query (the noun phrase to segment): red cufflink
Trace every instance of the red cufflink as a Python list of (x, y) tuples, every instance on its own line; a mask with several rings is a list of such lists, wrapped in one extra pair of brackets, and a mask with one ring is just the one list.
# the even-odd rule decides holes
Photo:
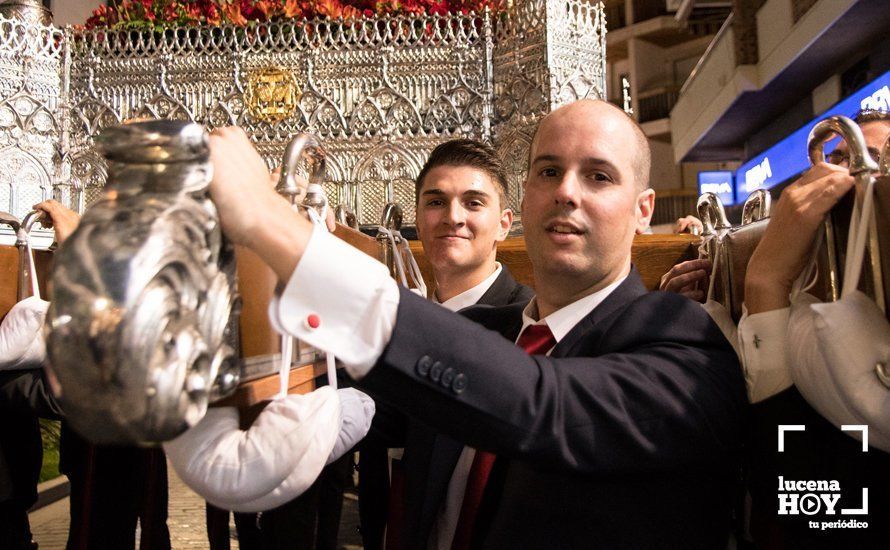
[(318, 315), (314, 314), (309, 314), (305, 321), (305, 326), (309, 329), (317, 329), (320, 325), (320, 319)]

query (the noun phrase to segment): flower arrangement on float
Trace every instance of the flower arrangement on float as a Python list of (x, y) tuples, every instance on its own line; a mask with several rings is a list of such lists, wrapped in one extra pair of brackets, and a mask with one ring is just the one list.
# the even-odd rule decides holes
[(98, 7), (85, 23), (86, 29), (102, 28), (140, 30), (158, 30), (171, 27), (209, 25), (214, 26), (224, 25), (247, 26), (253, 23), (297, 19), (327, 18), (332, 19), (354, 19), (406, 14), (419, 15), (443, 15), (474, 12), (481, 13), (487, 8), (494, 12), (504, 11), (507, 0), (123, 0)]

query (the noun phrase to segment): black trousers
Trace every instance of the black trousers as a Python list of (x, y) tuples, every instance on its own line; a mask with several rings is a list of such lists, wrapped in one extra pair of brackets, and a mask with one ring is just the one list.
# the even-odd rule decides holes
[(32, 546), (32, 536), (27, 512), (27, 508), (23, 508), (19, 503), (6, 501), (0, 504), (0, 547), (6, 548), (10, 550), (31, 550)]
[[(239, 546), (242, 550), (336, 550), (345, 489), (351, 484), (352, 468), (352, 455), (349, 453), (324, 469), (318, 479), (302, 495), (279, 507), (259, 514), (245, 513), (234, 513), (238, 536)], [(228, 512), (207, 504), (207, 524), (211, 550), (229, 550)]]
[(169, 531), (166, 523), (168, 499), (166, 461), (162, 450), (158, 448), (147, 449), (132, 447), (92, 445), (69, 429), (63, 427), (62, 450), (62, 469), (69, 478), (71, 486), (70, 503), (70, 526), (67, 550), (126, 550), (135, 548), (135, 535), (137, 520), (141, 527), (140, 550), (167, 550), (171, 549)]
[(389, 507), (390, 486), (388, 456), (388, 448), (382, 443), (369, 438), (359, 444), (359, 482), (358, 487), (360, 524), (364, 550), (382, 550), (384, 545), (384, 538)]
[(37, 416), (29, 411), (4, 410), (2, 413), (3, 421), (0, 425), (0, 502), (0, 548), (25, 549), (31, 548), (31, 534), (27, 511), (37, 500), (36, 488), (42, 463), (42, 443)]

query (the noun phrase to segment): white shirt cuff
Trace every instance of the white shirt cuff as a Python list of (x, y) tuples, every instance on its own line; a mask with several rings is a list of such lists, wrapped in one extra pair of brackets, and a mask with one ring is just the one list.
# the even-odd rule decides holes
[(344, 365), (352, 378), (361, 378), (372, 368), (388, 344), (395, 324), (399, 298), (398, 288), (384, 265), (318, 227), (314, 227), (305, 252), (280, 296), (274, 297), (270, 303), (269, 314), (272, 325), (280, 332), (289, 334), (323, 351), (333, 353)]
[(739, 349), (747, 385), (750, 403), (757, 403), (781, 392), (793, 385), (791, 373), (786, 356), (786, 339), (790, 308), (785, 308), (749, 315), (746, 308), (738, 325)]

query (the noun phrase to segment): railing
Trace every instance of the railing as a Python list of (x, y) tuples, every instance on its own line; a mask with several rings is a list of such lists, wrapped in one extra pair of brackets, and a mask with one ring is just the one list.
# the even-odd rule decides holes
[(671, 110), (676, 103), (679, 96), (679, 88), (672, 86), (638, 93), (638, 122), (642, 123), (669, 117)]
[(698, 61), (683, 85), (680, 90), (680, 95), (684, 94), (695, 79), (697, 75), (710, 58), (716, 46), (730, 30), (732, 26), (734, 18), (734, 13), (730, 13), (710, 43), (702, 56)]
[(622, 2), (610, 2), (604, 4), (604, 12), (606, 16), (607, 26), (609, 31), (613, 31), (627, 26), (626, 11), (626, 7), (625, 2), (621, 1)]
[(634, 0), (633, 5), (633, 22), (636, 23), (657, 17), (668, 15), (665, 0)]
[(792, 0), (792, 13), (794, 24), (798, 21), (816, 4), (818, 0)]
[(696, 206), (697, 196), (694, 191), (688, 190), (673, 190), (669, 191), (660, 191), (656, 192), (655, 205), (654, 213), (651, 221), (651, 225), (656, 225), (673, 223), (678, 219), (687, 215), (696, 214)]
[(705, 36), (718, 33), (724, 22), (729, 16), (731, 12), (731, 8), (703, 8), (695, 10), (687, 21), (687, 29), (693, 34), (697, 36)]

